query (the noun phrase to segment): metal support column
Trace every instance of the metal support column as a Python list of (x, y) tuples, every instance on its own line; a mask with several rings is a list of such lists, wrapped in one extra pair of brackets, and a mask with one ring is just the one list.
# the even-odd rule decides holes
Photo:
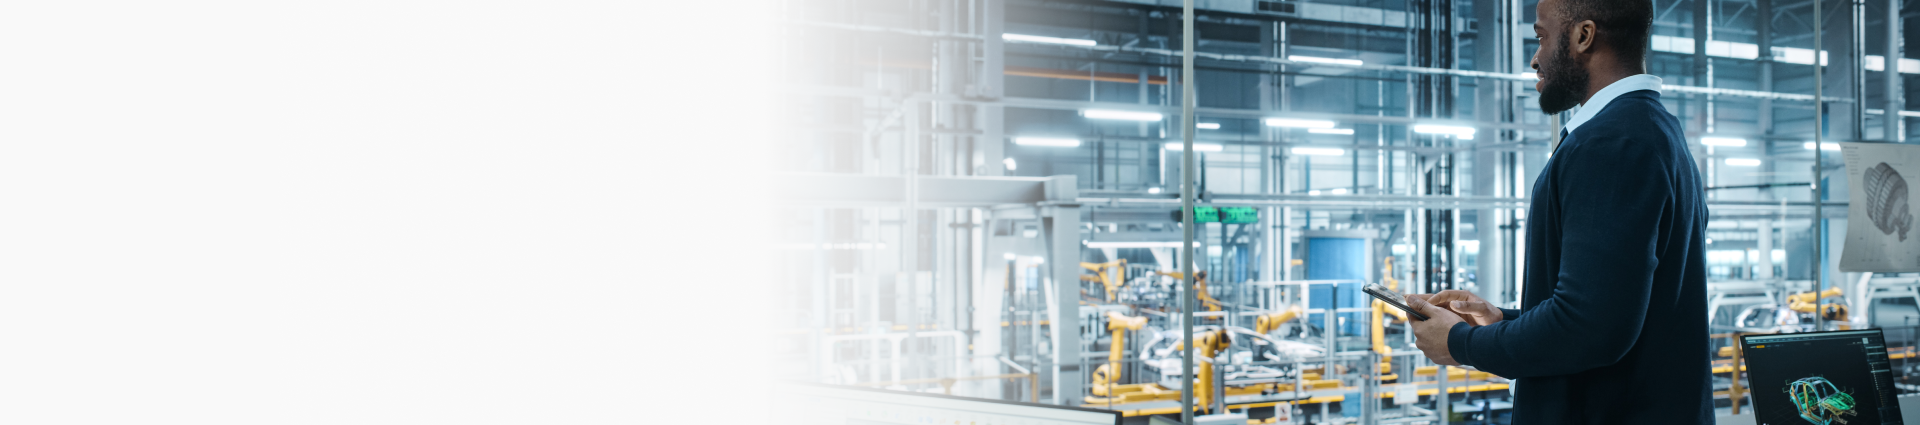
[[(1478, 294), (1486, 300), (1504, 300), (1506, 295), (1505, 252), (1508, 248), (1500, 230), (1504, 224), (1503, 216), (1506, 209), (1490, 208), (1477, 211), (1475, 226), (1479, 249), (1477, 264)], [(1478, 121), (1497, 120), (1501, 122), (1510, 122), (1515, 115), (1509, 110), (1512, 84), (1503, 84), (1493, 80), (1482, 79), (1476, 82), (1475, 116)], [(1504, 196), (1504, 170), (1507, 164), (1503, 159), (1510, 153), (1501, 151), (1479, 151), (1474, 154), (1473, 180), (1476, 196)], [(1498, 40), (1504, 43), (1515, 39), (1511, 34), (1513, 17), (1506, 8), (1507, 2), (1482, 1), (1474, 3), (1474, 16), (1481, 24), (1481, 40)], [(1475, 63), (1482, 71), (1501, 72), (1514, 72), (1509, 66), (1514, 62), (1505, 56), (1511, 51), (1504, 49), (1476, 49)], [(1517, 139), (1508, 139), (1506, 131), (1479, 131), (1486, 136), (1485, 141), (1492, 143), (1506, 143)]]
[(1900, 113), (1904, 108), (1903, 84), (1899, 63), (1904, 57), (1903, 18), (1901, 14), (1902, 0), (1886, 0), (1886, 10), (1883, 15), (1886, 19), (1886, 36), (1885, 43), (1887, 47), (1884, 63), (1884, 101), (1883, 138), (1890, 143), (1900, 143), (1904, 141), (1904, 118)]
[[(1816, 48), (1814, 71), (1814, 92), (1816, 108), (1814, 112), (1814, 160), (1812, 165), (1811, 192), (1813, 211), (1813, 218), (1811, 226), (1812, 240), (1812, 269), (1811, 277), (1814, 283), (1816, 294), (1824, 290), (1821, 249), (1824, 245), (1822, 230), (1823, 216), (1821, 191), (1822, 187), (1823, 135), (1826, 131), (1826, 102), (1823, 98), (1824, 80), (1823, 76), (1827, 55), (1818, 51), (1826, 46), (1823, 42), (1824, 22), (1822, 17), (1824, 6), (1822, 0), (1813, 0), (1814, 44)], [(1824, 320), (1822, 315), (1815, 313), (1816, 330), (1824, 329)]]
[[(1755, 0), (1758, 12), (1755, 22), (1757, 51), (1762, 53), (1756, 58), (1759, 74), (1757, 83), (1759, 91), (1773, 92), (1773, 80), (1774, 62), (1772, 54), (1773, 42), (1772, 16), (1774, 16), (1773, 5), (1774, 0)], [(1773, 99), (1760, 99), (1758, 103), (1758, 127), (1762, 135), (1770, 136), (1774, 134), (1774, 122)], [(1762, 141), (1763, 148), (1772, 146), (1772, 141)], [(1768, 161), (1768, 166), (1773, 167), (1773, 161)]]
[[(979, 78), (970, 89), (984, 100), (999, 100), (1004, 94), (1005, 49), (1002, 37), (1008, 0), (979, 0), (982, 11), (982, 34)], [(973, 165), (976, 170), (975, 174), (982, 176), (1000, 176), (1010, 174), (1005, 166), (1004, 107), (996, 103), (985, 103), (975, 107), (981, 135), (975, 138)]]
[[(1713, 37), (1714, 18), (1713, 20), (1715, 0), (1692, 0), (1693, 58), (1694, 86), (1713, 88), (1713, 74), (1712, 61), (1708, 54), (1708, 47)], [(1698, 104), (1697, 128), (1705, 135), (1714, 132), (1714, 102), (1710, 95), (1701, 94)], [(1710, 180), (1713, 173), (1711, 158), (1707, 158), (1709, 163), (1706, 172)]]
[(1081, 391), (1085, 381), (1079, 366), (1081, 362), (1081, 343), (1079, 321), (1081, 259), (1080, 206), (1071, 202), (1077, 197), (1077, 179), (1073, 175), (1051, 177), (1045, 187), (1051, 205), (1044, 207), (1049, 259), (1048, 269), (1051, 273), (1053, 295), (1050, 299), (1052, 314), (1049, 318), (1051, 331), (1052, 365), (1055, 372), (1053, 383), (1053, 403), (1065, 405), (1077, 405), (1085, 398)]
[[(1856, 142), (1866, 139), (1865, 126), (1865, 112), (1867, 104), (1866, 90), (1865, 47), (1866, 27), (1865, 6), (1866, 0), (1850, 0), (1848, 11), (1849, 35), (1847, 64), (1849, 73), (1849, 95), (1854, 101), (1849, 104), (1852, 110), (1851, 137), (1845, 140)], [(1897, 70), (1896, 60), (1892, 58), (1887, 58), (1882, 65)]]
[(1183, 51), (1181, 79), (1181, 97), (1182, 117), (1179, 122), (1183, 141), (1181, 175), (1182, 221), (1183, 241), (1181, 253), (1177, 256), (1183, 278), (1180, 290), (1182, 339), (1190, 352), (1182, 354), (1181, 424), (1192, 424), (1194, 403), (1194, 351), (1202, 351), (1194, 344), (1193, 331), (1193, 313), (1195, 302), (1194, 238), (1195, 234), (1194, 203), (1195, 199), (1193, 145), (1195, 127), (1194, 118), (1195, 97), (1194, 88), (1194, 0), (1183, 0), (1182, 35)]

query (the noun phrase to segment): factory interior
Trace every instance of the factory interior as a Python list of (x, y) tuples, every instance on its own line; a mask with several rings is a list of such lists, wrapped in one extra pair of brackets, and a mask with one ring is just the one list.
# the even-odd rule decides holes
[[(1193, 417), (1249, 424), (1506, 423), (1512, 380), (1468, 367), (1437, 365), (1416, 350), (1405, 314), (1361, 293), (1362, 285), (1379, 284), (1406, 293), (1468, 290), (1504, 308), (1519, 306), (1531, 190), (1570, 112), (1543, 114), (1529, 64), (1537, 48), (1534, 0), (985, 0), (783, 0), (773, 5), (776, 103), (785, 113), (769, 166), (776, 182), (769, 344), (758, 344), (776, 379), (1115, 411), (1129, 424), (1179, 418), (1189, 398)], [(1678, 118), (1706, 188), (1706, 259), (1714, 410), (1724, 418), (1754, 413), (1738, 336), (1880, 328), (1900, 393), (1920, 393), (1920, 274), (1842, 271), (1849, 214), (1848, 183), (1839, 143), (1907, 143), (1920, 108), (1904, 103), (1920, 65), (1904, 48), (1914, 7), (1901, 0), (1656, 0), (1647, 71), (1665, 80), (1660, 101)], [(1182, 312), (1183, 281), (1190, 279), (1196, 304)], [(1185, 393), (1184, 362), (1196, 363), (1192, 393)], [(1187, 93), (1194, 95), (1191, 124), (1182, 120)], [(1184, 195), (1193, 197), (1192, 218), (1180, 213)]]

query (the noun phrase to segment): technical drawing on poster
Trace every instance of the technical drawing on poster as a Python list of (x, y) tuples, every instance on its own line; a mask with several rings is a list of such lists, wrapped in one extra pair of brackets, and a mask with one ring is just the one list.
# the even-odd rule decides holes
[(1881, 162), (1865, 172), (1862, 184), (1866, 196), (1868, 217), (1883, 234), (1892, 235), (1897, 231), (1899, 240), (1904, 242), (1912, 222), (1912, 216), (1909, 211), (1908, 192), (1907, 185), (1901, 175), (1885, 162)]
[[(1847, 213), (1845, 217), (1827, 217), (1831, 219), (1847, 219), (1846, 237), (1839, 267), (1844, 272), (1920, 272), (1920, 234), (1911, 234), (1915, 223), (1909, 176), (1920, 176), (1920, 146), (1876, 143), (1840, 143), (1847, 170)], [(1839, 201), (1837, 194), (1827, 193), (1827, 201)]]

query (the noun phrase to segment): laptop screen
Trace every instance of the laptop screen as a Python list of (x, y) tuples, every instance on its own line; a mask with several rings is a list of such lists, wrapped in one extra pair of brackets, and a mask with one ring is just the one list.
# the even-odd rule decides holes
[(1742, 347), (1748, 370), (1756, 424), (1777, 425), (1843, 425), (1902, 424), (1896, 392), (1883, 336), (1879, 329), (1865, 330), (1742, 336)]

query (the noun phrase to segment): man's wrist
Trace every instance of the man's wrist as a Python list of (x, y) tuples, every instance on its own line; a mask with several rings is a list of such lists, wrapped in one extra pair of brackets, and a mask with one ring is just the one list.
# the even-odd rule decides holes
[(1465, 322), (1459, 322), (1449, 329), (1447, 343), (1448, 355), (1457, 363), (1463, 365), (1471, 365), (1472, 363), (1469, 357), (1469, 344), (1473, 330), (1477, 327)]

